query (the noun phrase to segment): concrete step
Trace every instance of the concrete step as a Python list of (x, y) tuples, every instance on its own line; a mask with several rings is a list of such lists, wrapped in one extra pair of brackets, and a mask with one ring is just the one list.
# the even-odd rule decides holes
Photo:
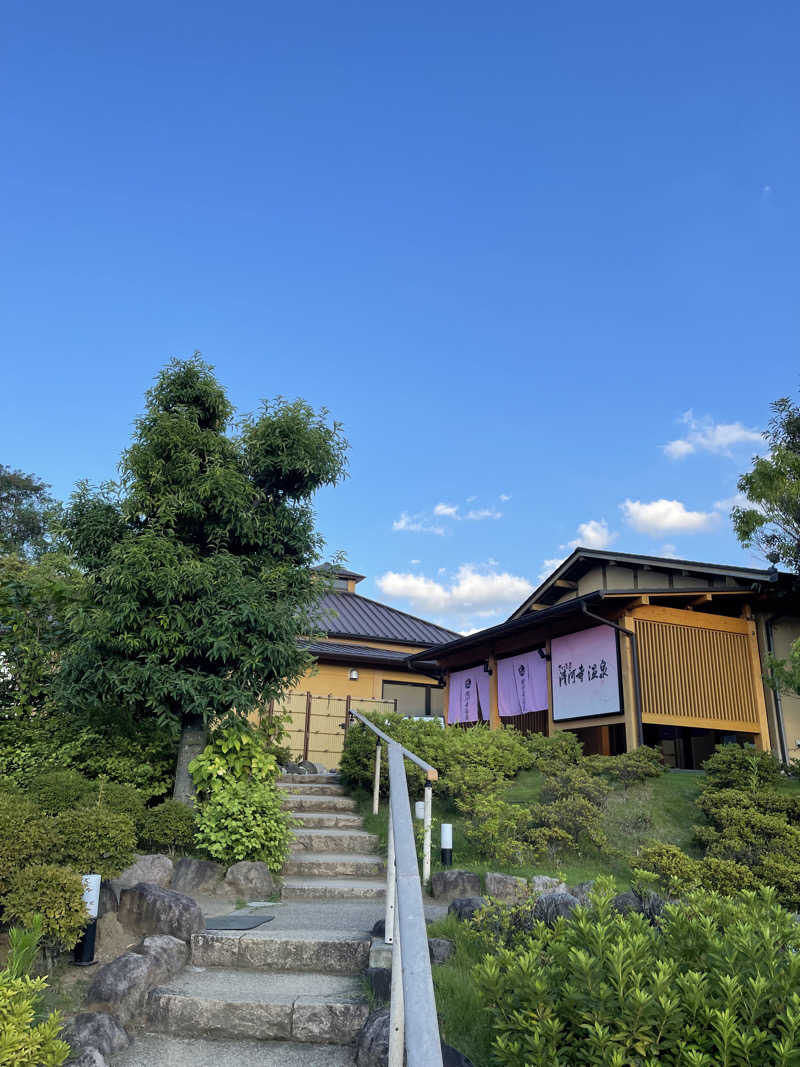
[(345, 852), (317, 852), (305, 854), (294, 852), (284, 865), (282, 872), (283, 876), (319, 877), (327, 879), (336, 878), (361, 878), (376, 877), (385, 873), (384, 863), (379, 857)]
[(340, 780), (338, 773), (331, 773), (329, 774), (285, 774), (278, 777), (277, 784), (337, 784)]
[(358, 975), (368, 966), (370, 947), (370, 936), (355, 931), (283, 929), (276, 931), (269, 926), (255, 931), (243, 932), (222, 932), (210, 931), (194, 935), (191, 943), (192, 963), (197, 966), (227, 968), (243, 968), (251, 971), (270, 970), (275, 971), (314, 972), (322, 974)]
[(309, 1044), (290, 1041), (210, 1040), (200, 1037), (179, 1037), (162, 1034), (143, 1033), (135, 1035), (131, 1046), (108, 1061), (111, 1067), (352, 1067), (355, 1052), (350, 1046)]
[(329, 879), (291, 876), (283, 879), (281, 894), (281, 900), (314, 900), (349, 899), (385, 899), (386, 883), (385, 878), (351, 878)]
[(306, 827), (295, 829), (291, 848), (293, 853), (306, 851), (323, 852), (346, 852), (366, 854), (372, 854), (378, 851), (378, 839), (377, 835), (358, 829), (347, 829)]
[(312, 795), (317, 796), (329, 795), (332, 796), (347, 796), (347, 789), (342, 785), (326, 783), (325, 784), (309, 783), (285, 783), (278, 781), (278, 788), (287, 793)]
[(357, 811), (357, 802), (349, 796), (333, 796), (323, 795), (319, 796), (306, 793), (299, 794), (295, 793), (285, 793), (283, 800), (284, 807), (292, 811), (331, 812)]
[(146, 1030), (188, 1037), (198, 1034), (213, 1039), (237, 1039), (278, 1040), (310, 1043), (346, 1045), (352, 1043), (368, 1016), (368, 1007), (361, 980), (356, 977), (299, 972), (253, 972), (240, 969), (200, 968), (192, 966), (184, 970), (167, 986), (151, 990), (146, 1001)]
[(294, 817), (301, 822), (303, 827), (308, 828), (347, 829), (359, 830), (364, 826), (361, 816), (348, 812), (332, 812), (294, 811)]

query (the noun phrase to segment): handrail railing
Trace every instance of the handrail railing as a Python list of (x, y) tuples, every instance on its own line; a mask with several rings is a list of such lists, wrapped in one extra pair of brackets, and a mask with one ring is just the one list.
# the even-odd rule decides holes
[[(441, 1045), (435, 1001), (425, 918), (404, 760), (408, 758), (425, 770), (428, 778), (425, 789), (425, 837), (428, 877), (430, 870), (431, 781), (439, 777), (436, 770), (390, 737), (356, 711), (349, 712), (388, 745), (389, 785), (389, 816), (385, 942), (393, 945), (390, 1015), (389, 1067), (402, 1067), (405, 1050), (407, 1067), (442, 1067)], [(380, 782), (380, 739), (376, 747), (376, 783)]]

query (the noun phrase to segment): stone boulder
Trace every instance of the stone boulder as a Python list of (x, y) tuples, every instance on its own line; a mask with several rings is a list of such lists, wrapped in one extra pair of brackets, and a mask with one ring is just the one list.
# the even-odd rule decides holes
[(650, 892), (642, 894), (630, 890), (619, 894), (612, 899), (611, 906), (622, 915), (634, 913), (643, 915), (651, 924), (656, 921), (664, 910), (665, 900), (656, 893)]
[[(302, 760), (299, 765), (304, 773), (311, 774), (327, 773), (327, 769), (320, 764), (307, 760)], [(317, 769), (322, 766), (322, 771)]]
[[(387, 1067), (388, 1061), (390, 1014), (388, 1007), (371, 1013), (358, 1036), (356, 1044), (356, 1067)], [(442, 1042), (441, 1048), (443, 1067), (473, 1067), (470, 1061), (456, 1050)]]
[(457, 919), (464, 921), (472, 919), (475, 914), (487, 906), (489, 902), (484, 896), (474, 896), (473, 897), (459, 898), (452, 901), (448, 908), (448, 914), (454, 914)]
[(264, 862), (250, 861), (241, 861), (231, 866), (225, 875), (224, 886), (229, 893), (238, 899), (253, 900), (266, 900), (275, 893), (275, 886), (273, 878), (268, 866)]
[(285, 767), (286, 774), (298, 774), (302, 775), (308, 773), (302, 765), (290, 760)]
[(188, 942), (194, 934), (205, 930), (205, 921), (199, 905), (190, 897), (178, 892), (141, 882), (132, 888), (121, 890), (118, 918), (122, 925), (137, 934), (167, 934)]
[(131, 950), (135, 953), (146, 956), (152, 959), (155, 965), (153, 984), (160, 985), (167, 982), (178, 973), (189, 961), (190, 951), (188, 943), (173, 936), (162, 934), (154, 934), (146, 937), (136, 946)]
[(118, 898), (122, 889), (129, 888), (141, 882), (145, 882), (163, 887), (168, 888), (173, 877), (174, 866), (172, 861), (168, 856), (157, 854), (138, 855), (133, 864), (127, 868), (116, 878), (107, 883)]
[(542, 875), (535, 875), (530, 881), (530, 890), (532, 895), (539, 896), (545, 893), (554, 892), (566, 892), (567, 888), (565, 884), (558, 879)]
[(530, 894), (526, 879), (503, 874), (490, 872), (485, 875), (486, 895), (500, 901), (516, 903), (527, 898)]
[(444, 964), (455, 953), (455, 946), (454, 942), (446, 938), (428, 938), (428, 943), (430, 958), (432, 964)]
[[(371, 933), (372, 937), (385, 938), (385, 919), (382, 918), (376, 921), (372, 928)], [(797, 920), (800, 921), (800, 916)]]
[(60, 1037), (72, 1047), (74, 1056), (84, 1049), (96, 1049), (102, 1056), (106, 1057), (124, 1049), (130, 1044), (130, 1038), (115, 1016), (104, 1012), (82, 1012), (72, 1018), (62, 1029)]
[(99, 1050), (92, 1046), (77, 1050), (65, 1062), (65, 1067), (107, 1067), (107, 1060)]
[(185, 857), (179, 860), (175, 866), (171, 881), (170, 888), (178, 892), (191, 895), (195, 893), (214, 894), (220, 889), (225, 877), (225, 868), (219, 864), (212, 861)]
[(582, 905), (589, 906), (590, 902), (590, 896), (595, 884), (594, 880), (588, 880), (566, 890), (577, 898)]
[(482, 890), (480, 876), (472, 872), (458, 869), (448, 869), (434, 873), (431, 878), (431, 892), (434, 897), (445, 901), (481, 895)]
[(538, 898), (534, 906), (534, 918), (544, 922), (551, 928), (560, 917), (569, 918), (574, 910), (579, 904), (578, 899), (566, 892), (547, 892)]
[(156, 960), (148, 956), (129, 951), (100, 968), (92, 981), (86, 994), (86, 1006), (89, 1011), (113, 1014), (123, 1026), (134, 1019), (143, 1009), (147, 992), (155, 984), (158, 968)]
[(365, 973), (367, 981), (376, 1000), (380, 1002), (384, 1002), (388, 1003), (391, 997), (391, 969), (384, 967), (368, 967)]
[(117, 892), (109, 881), (103, 879), (100, 888), (98, 911), (98, 919), (109, 913), (115, 913), (118, 909), (119, 904)]

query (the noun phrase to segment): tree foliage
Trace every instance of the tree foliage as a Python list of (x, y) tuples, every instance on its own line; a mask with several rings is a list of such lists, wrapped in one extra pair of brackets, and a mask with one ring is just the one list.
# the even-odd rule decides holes
[(62, 697), (70, 706), (105, 717), (115, 713), (134, 721), (152, 718), (175, 731), (188, 722), (244, 716), (298, 682), (311, 660), (297, 645), (297, 636), (315, 631), (313, 616), (321, 581), (312, 568), (321, 551), (321, 539), (315, 531), (309, 498), (322, 486), (336, 484), (344, 474), (346, 445), (339, 425), (299, 400), (266, 402), (258, 413), (233, 424), (233, 408), (209, 366), (196, 356), (186, 361), (174, 360), (159, 374), (120, 466), (121, 482), (94, 489), (83, 483), (72, 498), (64, 523), (65, 533), (86, 576), (87, 598), (70, 614), (74, 635), (60, 675)]
[(49, 548), (49, 527), (58, 505), (48, 491), (50, 487), (36, 476), (0, 464), (0, 555), (12, 554), (24, 557), (36, 557)]

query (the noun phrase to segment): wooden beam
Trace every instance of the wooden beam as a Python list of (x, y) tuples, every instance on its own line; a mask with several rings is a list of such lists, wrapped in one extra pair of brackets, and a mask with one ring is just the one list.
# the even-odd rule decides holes
[(572, 590), (578, 590), (578, 583), (574, 581), (563, 579), (556, 579), (552, 584), (554, 587)]
[(686, 605), (690, 610), (699, 605), (705, 603), (712, 601), (712, 593), (707, 592), (691, 599)]
[(491, 673), (490, 678), (490, 729), (495, 730), (501, 728), (501, 723), (499, 715), (498, 688), (498, 678), (497, 661), (494, 655), (491, 655), (488, 662)]

